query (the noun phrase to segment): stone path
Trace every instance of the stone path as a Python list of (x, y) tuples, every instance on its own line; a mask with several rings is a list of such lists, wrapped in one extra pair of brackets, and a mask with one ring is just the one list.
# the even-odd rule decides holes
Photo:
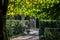
[[(39, 30), (37, 28), (36, 30), (30, 29), (30, 34), (32, 35), (33, 34), (38, 35), (39, 34)], [(26, 31), (25, 34), (27, 34)]]
[(9, 40), (38, 40), (40, 38), (37, 36), (22, 36), (15, 38)]
[(36, 30), (32, 31), (31, 31), (29, 35), (24, 36), (20, 36), (9, 40), (39, 40), (38, 33), (38, 31)]
[(26, 40), (39, 40), (39, 37), (37, 36), (33, 36), (32, 38)]

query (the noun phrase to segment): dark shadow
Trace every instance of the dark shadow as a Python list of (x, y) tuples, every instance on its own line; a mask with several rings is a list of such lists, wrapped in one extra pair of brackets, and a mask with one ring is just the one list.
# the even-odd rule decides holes
[(39, 21), (37, 17), (36, 22), (36, 28), (39, 28)]
[[(8, 4), (8, 0), (0, 0), (0, 40), (8, 40), (6, 32), (6, 26), (5, 28), (6, 22), (6, 13)], [(1, 2), (4, 1), (3, 3)]]

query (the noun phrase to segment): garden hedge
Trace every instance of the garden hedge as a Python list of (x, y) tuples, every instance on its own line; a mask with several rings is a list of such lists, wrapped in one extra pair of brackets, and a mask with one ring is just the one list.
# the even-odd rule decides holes
[(15, 35), (23, 34), (23, 30), (22, 25), (20, 20), (15, 21), (17, 20), (11, 21), (13, 20), (7, 20), (6, 23), (6, 28), (8, 37), (17, 36)]
[[(45, 35), (48, 35), (49, 32), (51, 32), (52, 33), (52, 31), (53, 31), (53, 33), (55, 32), (53, 30), (54, 30), (54, 28), (60, 28), (60, 21), (57, 21), (57, 20), (55, 21), (55, 20), (54, 21), (49, 21), (47, 20), (46, 21), (44, 20), (44, 21), (41, 21), (39, 22), (39, 37), (40, 39), (46, 39), (46, 38), (44, 38), (45, 37)], [(50, 30), (45, 32), (45, 28), (49, 28), (49, 29), (46, 29), (46, 30)], [(57, 34), (55, 35), (52, 34), (52, 36), (56, 36)], [(50, 28), (53, 28), (52, 31), (50, 31), (51, 30)], [(40, 37), (43, 35), (43, 38)], [(48, 34), (44, 34), (44, 32)], [(53, 39), (53, 37), (51, 37)]]

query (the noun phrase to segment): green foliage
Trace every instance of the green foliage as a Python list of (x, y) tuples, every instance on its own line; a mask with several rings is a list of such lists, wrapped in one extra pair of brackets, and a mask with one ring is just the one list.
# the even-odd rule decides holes
[(10, 20), (6, 21), (6, 28), (8, 37), (17, 36), (15, 35), (22, 34), (23, 33), (23, 29), (21, 25), (21, 21), (8, 21)]
[(8, 20), (12, 20), (16, 18), (15, 17), (11, 15), (7, 15), (6, 19)]
[(50, 40), (48, 39), (53, 40), (60, 40), (59, 36), (60, 38), (60, 34), (58, 33), (60, 33), (59, 29), (60, 31), (59, 27), (58, 29), (46, 29), (45, 32), (46, 37), (45, 35), (46, 39), (46, 40)]
[[(45, 36), (43, 35), (49, 36), (46, 38), (51, 37), (53, 39), (52, 37), (54, 37), (54, 33), (55, 33), (53, 30), (49, 31), (51, 30), (46, 30), (46, 33), (45, 30), (45, 28), (60, 28), (60, 21), (54, 20), (55, 21), (49, 20), (51, 21), (47, 20), (40, 20), (39, 25), (40, 26), (39, 29), (39, 36), (41, 39), (41, 35)], [(44, 31), (45, 33), (44, 35)]]
[[(6, 15), (7, 16), (7, 15), (12, 15), (12, 16), (15, 16), (15, 15), (19, 14), (23, 16), (29, 15), (28, 16), (33, 17), (33, 16), (40, 19), (39, 20), (60, 20), (60, 11), (59, 10), (60, 10), (60, 0), (9, 0), (9, 4), (8, 4), (8, 11), (7, 11), (7, 15)], [(52, 22), (52, 21), (51, 22), (47, 22), (45, 21), (45, 22), (40, 22), (41, 25), (40, 25), (41, 27), (40, 28), (42, 28), (42, 30), (40, 29), (41, 31), (40, 32), (42, 32), (41, 34), (43, 34), (44, 31), (45, 25), (46, 27), (59, 27), (60, 25), (59, 24), (60, 24), (60, 22)], [(47, 25), (48, 24), (48, 25)], [(43, 30), (43, 31), (42, 31)]]
[[(59, 11), (60, 10), (60, 7), (59, 7), (60, 6), (60, 0), (9, 0), (9, 4), (8, 4), (8, 11), (7, 11), (7, 15), (17, 15), (17, 14), (24, 15), (24, 16), (29, 15), (30, 17), (33, 17), (33, 16), (42, 20), (44, 19), (55, 19), (56, 18), (58, 20), (60, 19), (60, 16), (59, 15), (60, 15), (60, 12)], [(59, 9), (59, 10), (58, 10)], [(39, 12), (39, 13), (38, 12)], [(38, 14), (37, 13), (38, 13)]]

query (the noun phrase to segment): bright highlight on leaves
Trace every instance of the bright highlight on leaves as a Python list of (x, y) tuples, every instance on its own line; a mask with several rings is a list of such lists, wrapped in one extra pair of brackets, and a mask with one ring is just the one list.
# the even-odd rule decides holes
[[(48, 15), (48, 13), (51, 14), (51, 10), (50, 9), (52, 9), (52, 7), (56, 4), (60, 3), (60, 0), (9, 0), (8, 11), (7, 11), (7, 15), (11, 15), (12, 14), (12, 15), (17, 15), (17, 14), (20, 14), (23, 15), (24, 14), (26, 16), (26, 15), (29, 15), (30, 17), (35, 16), (36, 18), (48, 19), (51, 18), (52, 16)], [(46, 12), (45, 14), (44, 12)], [(49, 16), (47, 17), (47, 15)], [(11, 14), (8, 13), (11, 13)], [(39, 12), (39, 13), (38, 12)], [(38, 13), (38, 14), (37, 14)], [(53, 14), (53, 13), (52, 13)], [(38, 15), (39, 15), (39, 16)]]

